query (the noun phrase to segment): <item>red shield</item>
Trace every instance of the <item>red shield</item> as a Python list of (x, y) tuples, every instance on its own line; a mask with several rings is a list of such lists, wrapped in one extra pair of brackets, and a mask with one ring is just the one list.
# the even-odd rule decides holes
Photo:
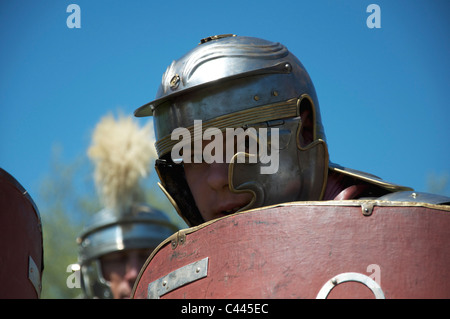
[(41, 290), (41, 278), (43, 267), (43, 241), (40, 217), (37, 209), (32, 199), (26, 191), (13, 177), (0, 168), (0, 298), (39, 298)]
[(164, 242), (153, 252), (142, 269), (133, 292), (134, 298), (450, 298), (450, 206), (419, 203), (370, 201), (329, 201), (321, 202), (290, 203), (236, 214), (195, 227), (179, 231)]

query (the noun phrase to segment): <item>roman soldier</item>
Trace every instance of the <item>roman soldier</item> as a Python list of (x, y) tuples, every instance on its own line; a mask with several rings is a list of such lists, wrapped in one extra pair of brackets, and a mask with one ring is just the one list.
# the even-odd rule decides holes
[(120, 116), (117, 120), (111, 115), (103, 118), (97, 125), (93, 134), (93, 141), (87, 153), (95, 165), (95, 181), (104, 208), (93, 216), (77, 239), (79, 246), (79, 262), (81, 274), (81, 284), (85, 298), (128, 298), (137, 276), (143, 264), (154, 248), (178, 229), (165, 213), (145, 203), (145, 196), (140, 180), (149, 174), (153, 153), (152, 127), (150, 125), (140, 128), (131, 117)]

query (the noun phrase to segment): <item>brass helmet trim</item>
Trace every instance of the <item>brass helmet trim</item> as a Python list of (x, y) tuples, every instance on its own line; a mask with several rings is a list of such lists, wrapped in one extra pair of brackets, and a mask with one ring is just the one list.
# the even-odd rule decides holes
[[(233, 128), (244, 127), (244, 126), (276, 119), (293, 117), (297, 115), (297, 109), (298, 99), (296, 98), (287, 101), (256, 107), (221, 116), (202, 123), (202, 135), (206, 129), (212, 127), (217, 128), (223, 131), (227, 128)], [(178, 141), (171, 139), (171, 135), (167, 135), (156, 142), (155, 146), (159, 157), (170, 152), (172, 148)], [(192, 136), (194, 136), (194, 125), (187, 128)]]

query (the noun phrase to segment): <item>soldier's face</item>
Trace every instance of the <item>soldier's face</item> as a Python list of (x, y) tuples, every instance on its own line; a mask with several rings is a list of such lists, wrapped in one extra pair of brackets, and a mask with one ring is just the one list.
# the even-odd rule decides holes
[(241, 193), (237, 194), (230, 191), (228, 181), (228, 171), (229, 165), (226, 161), (223, 163), (213, 163), (209, 164), (204, 162), (200, 163), (184, 163), (186, 179), (201, 215), (205, 221), (208, 221), (234, 213), (241, 208), (245, 206), (251, 201), (252, 197), (251, 193)]
[(127, 250), (114, 252), (101, 257), (102, 270), (104, 278), (109, 282), (114, 299), (120, 299), (129, 298), (131, 294), (133, 286), (141, 268), (150, 254), (152, 252), (148, 249), (131, 249)]

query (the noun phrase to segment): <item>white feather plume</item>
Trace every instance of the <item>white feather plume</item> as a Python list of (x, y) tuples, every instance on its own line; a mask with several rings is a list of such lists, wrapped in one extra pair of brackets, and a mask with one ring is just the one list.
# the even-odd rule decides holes
[(104, 205), (108, 208), (121, 210), (125, 209), (135, 202), (143, 201), (144, 194), (139, 181), (150, 174), (150, 163), (156, 158), (156, 152), (154, 146), (153, 124), (150, 120), (145, 126), (141, 127), (136, 123), (133, 117), (129, 116), (119, 115), (117, 121), (111, 113), (101, 119), (94, 130), (92, 138), (92, 143), (88, 150), (88, 155), (95, 167), (94, 176), (95, 183), (101, 199)]

